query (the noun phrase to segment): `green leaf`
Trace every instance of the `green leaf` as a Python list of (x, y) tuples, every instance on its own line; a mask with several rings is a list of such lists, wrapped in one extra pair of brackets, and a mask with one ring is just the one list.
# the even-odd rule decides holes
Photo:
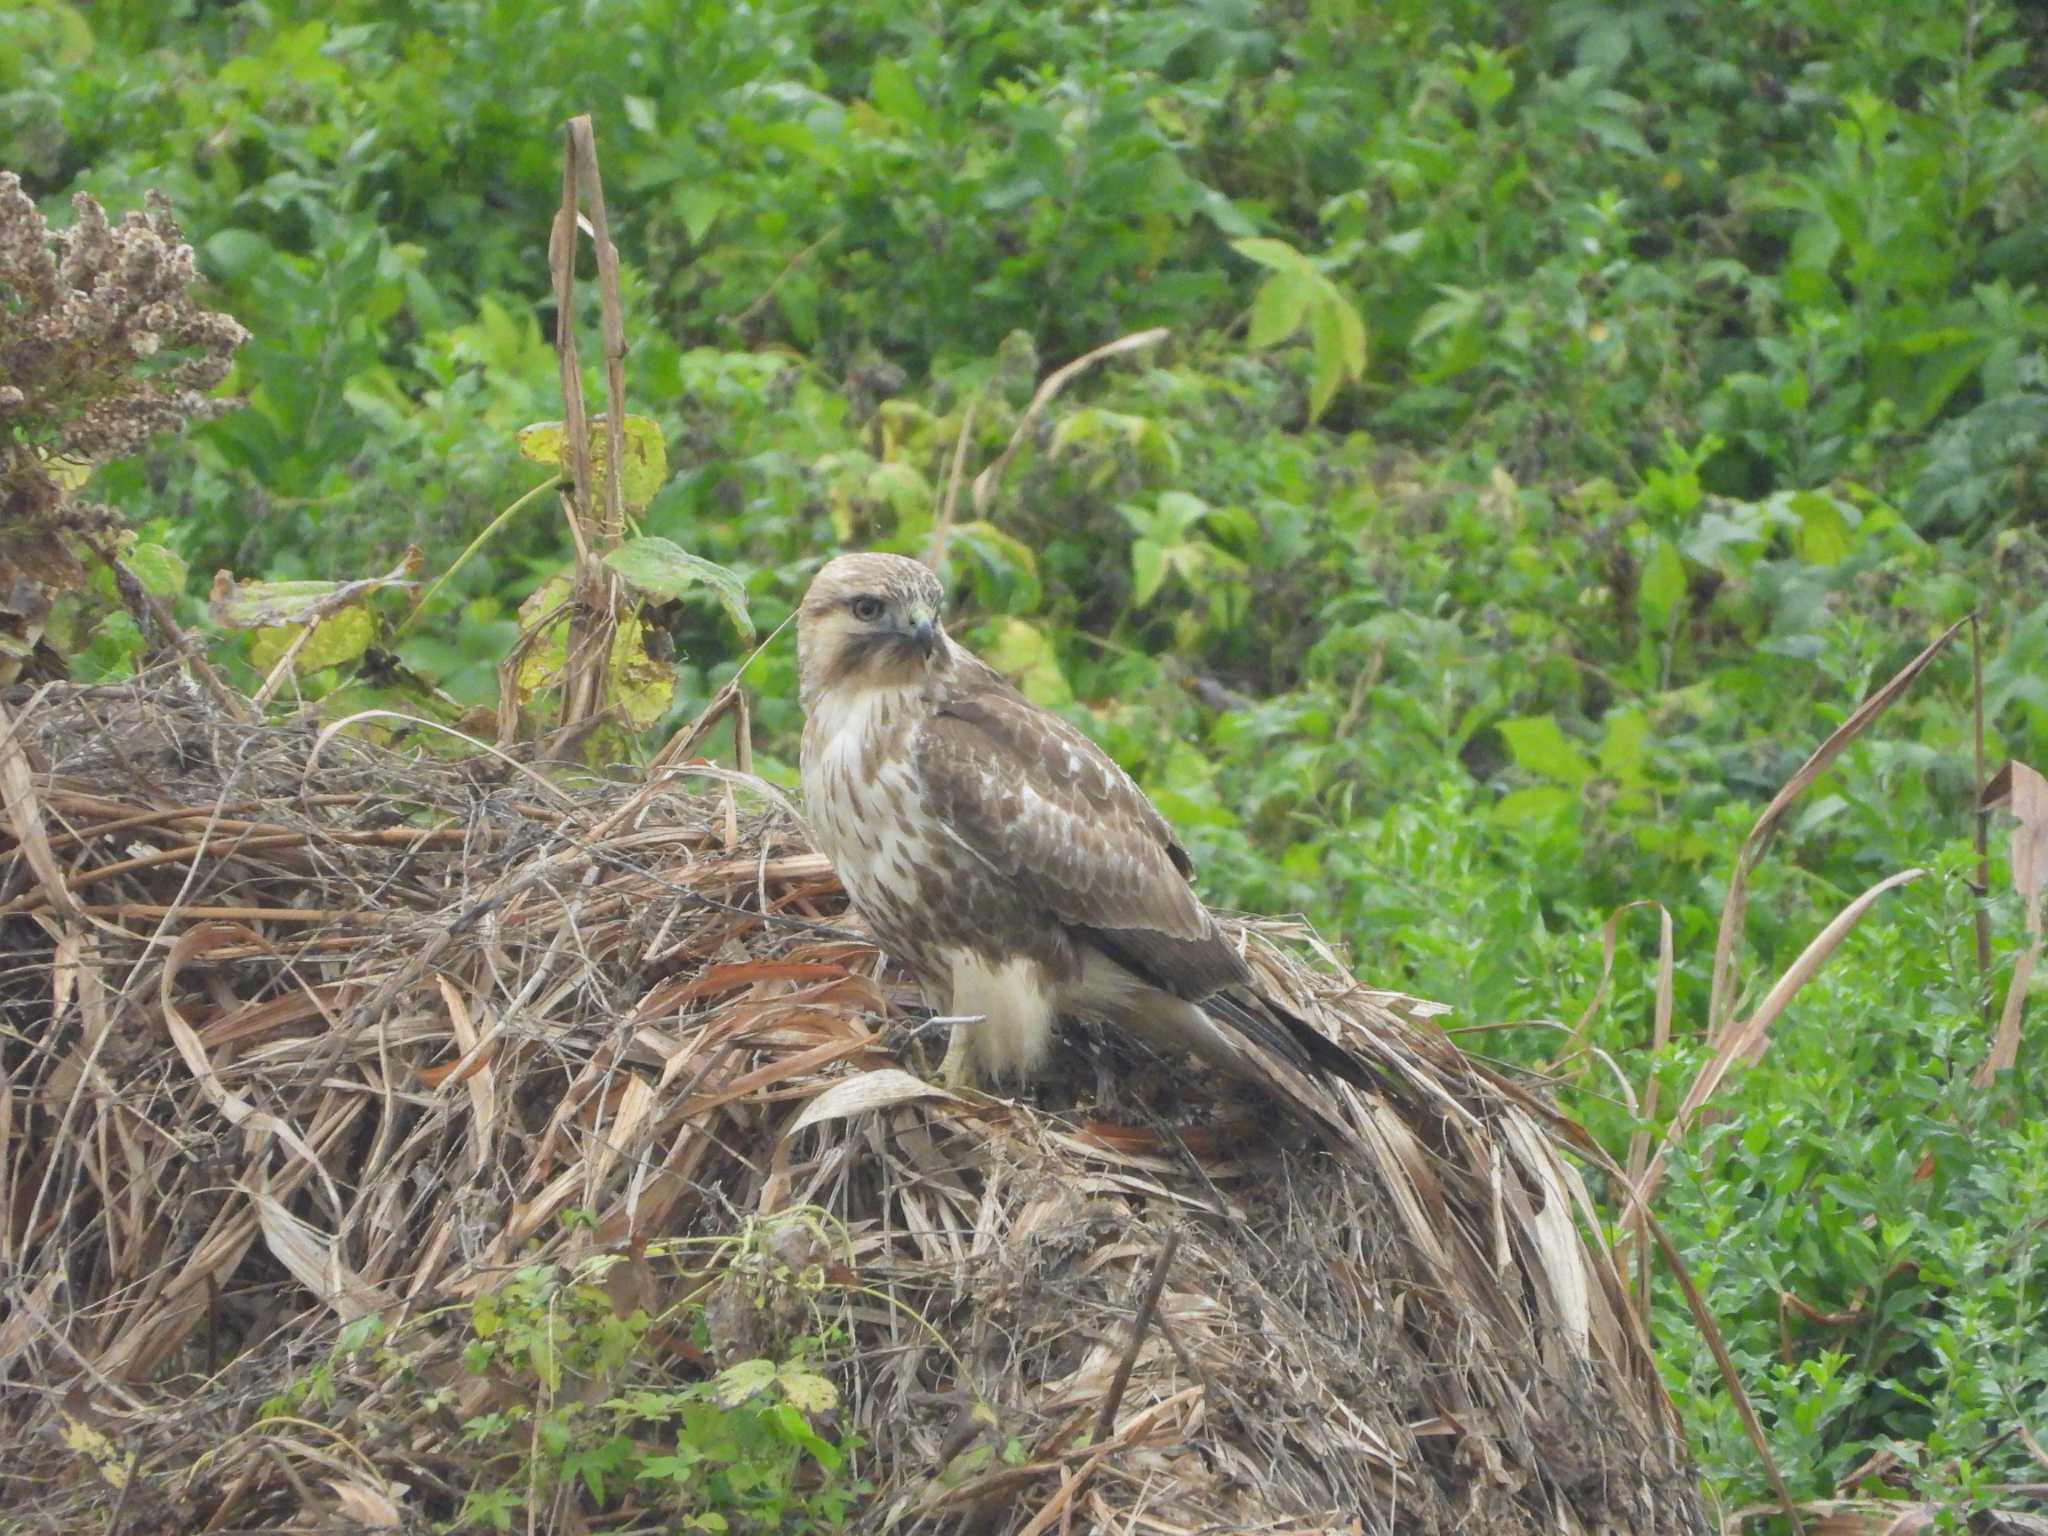
[(886, 116), (908, 127), (921, 127), (927, 122), (929, 114), (910, 72), (901, 62), (893, 58), (883, 57), (876, 64), (871, 78), (870, 97), (876, 108)]
[(646, 626), (635, 615), (621, 614), (607, 663), (608, 693), (634, 729), (646, 729), (661, 719), (673, 701), (677, 680), (674, 666), (649, 654), (646, 644)]
[[(293, 660), (294, 671), (302, 676), (355, 660), (365, 652), (376, 638), (376, 623), (371, 613), (360, 607), (349, 607), (321, 621)], [(303, 626), (280, 626), (258, 629), (250, 638), (249, 653), (251, 665), (266, 673), (303, 630)]]
[(1638, 610), (1650, 626), (1661, 633), (1669, 624), (1673, 614), (1686, 595), (1687, 581), (1683, 562), (1674, 544), (1667, 538), (1656, 539), (1650, 556), (1643, 568), (1637, 595)]
[(1306, 257), (1287, 242), (1267, 237), (1252, 237), (1231, 241), (1231, 247), (1237, 253), (1260, 265), (1276, 271), (1296, 271), (1307, 275), (1311, 271)]
[(732, 620), (744, 641), (752, 641), (755, 632), (747, 606), (745, 589), (739, 577), (727, 568), (689, 553), (664, 537), (650, 536), (629, 540), (605, 555), (606, 564), (639, 590), (670, 599), (695, 594), (699, 589), (708, 587)]
[(1336, 313), (1343, 361), (1350, 379), (1355, 382), (1363, 376), (1367, 362), (1367, 339), (1364, 321), (1356, 306), (1333, 285), (1326, 285), (1329, 290), (1329, 303)]
[(551, 1317), (544, 1326), (532, 1330), (528, 1342), (528, 1354), (536, 1376), (549, 1394), (559, 1393), (561, 1383), (561, 1367), (553, 1336), (553, 1321)]
[[(666, 447), (659, 424), (650, 418), (628, 414), (623, 420), (621, 432), (624, 469), (620, 483), (621, 499), (628, 514), (643, 511), (667, 479)], [(567, 471), (566, 424), (556, 421), (532, 424), (515, 434), (522, 457)], [(601, 504), (605, 495), (609, 445), (606, 415), (601, 414), (588, 418), (593, 493)]]
[(1311, 329), (1314, 345), (1310, 400), (1310, 420), (1318, 419), (1332, 401), (1346, 374), (1342, 328), (1335, 306), (1325, 303), (1316, 305), (1311, 315)]
[(672, 201), (692, 244), (701, 244), (729, 203), (725, 192), (694, 184), (675, 192)]
[(1277, 273), (1262, 284), (1254, 300), (1249, 327), (1248, 345), (1256, 349), (1269, 347), (1292, 336), (1300, 327), (1316, 289), (1312, 274), (1301, 270), (1284, 270)]
[[(526, 704), (555, 683), (561, 673), (566, 657), (568, 627), (564, 617), (558, 614), (537, 640), (527, 648), (520, 661), (515, 680), (520, 703)], [(542, 584), (521, 603), (518, 614), (522, 629), (531, 629), (565, 600), (572, 588), (569, 576), (557, 574)]]
[(1055, 710), (1072, 704), (1074, 696), (1051, 643), (1040, 629), (1023, 619), (1005, 615), (982, 629), (987, 638), (976, 648), (986, 662), (1009, 679), (1030, 701)]
[(259, 267), (276, 259), (274, 249), (262, 235), (248, 229), (231, 228), (220, 230), (208, 238), (203, 246), (208, 266), (221, 278), (231, 282), (246, 278)]
[(1642, 711), (1634, 709), (1613, 709), (1605, 716), (1603, 739), (1598, 753), (1601, 771), (1624, 785), (1636, 785), (1642, 783), (1649, 736), (1649, 723)]
[(1593, 775), (1593, 766), (1551, 716), (1531, 716), (1502, 721), (1499, 728), (1517, 765), (1534, 774), (1578, 787), (1584, 785)]
[(1132, 546), (1134, 584), (1132, 596), (1134, 606), (1142, 608), (1151, 602), (1161, 589), (1169, 570), (1165, 547), (1155, 540), (1142, 538), (1135, 541)]
[(158, 597), (172, 597), (183, 593), (188, 572), (187, 562), (161, 543), (137, 542), (121, 556), (122, 562), (147, 591)]
[(736, 1406), (763, 1391), (777, 1377), (777, 1364), (772, 1360), (759, 1358), (739, 1362), (722, 1372), (711, 1384), (713, 1395), (720, 1404), (728, 1408)]
[(1575, 799), (1569, 791), (1553, 786), (1542, 786), (1517, 790), (1510, 793), (1493, 807), (1492, 819), (1500, 825), (1517, 825), (1541, 819), (1553, 818), (1567, 811)]
[(1803, 492), (1791, 496), (1790, 505), (1799, 520), (1798, 544), (1800, 557), (1806, 564), (1825, 567), (1837, 564), (1849, 554), (1853, 546), (1853, 538), (1840, 504), (1834, 498), (1813, 492)]

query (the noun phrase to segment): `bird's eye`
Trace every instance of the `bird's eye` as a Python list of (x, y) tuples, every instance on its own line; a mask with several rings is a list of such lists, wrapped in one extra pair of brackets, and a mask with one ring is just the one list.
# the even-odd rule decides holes
[(885, 606), (881, 599), (870, 595), (862, 595), (853, 599), (850, 605), (851, 614), (860, 622), (873, 622), (879, 619), (883, 614)]

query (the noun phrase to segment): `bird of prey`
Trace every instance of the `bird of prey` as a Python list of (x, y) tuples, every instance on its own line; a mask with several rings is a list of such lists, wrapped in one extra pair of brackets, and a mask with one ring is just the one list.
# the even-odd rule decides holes
[(1045, 1060), (1058, 1016), (1092, 1018), (1301, 1098), (1318, 1074), (1366, 1085), (1364, 1064), (1262, 991), (1252, 969), (1193, 891), (1190, 860), (1169, 825), (1129, 776), (1083, 733), (1036, 705), (944, 632), (941, 583), (928, 567), (905, 557), (863, 552), (835, 557), (815, 577), (797, 613), (801, 700), (806, 716), (800, 772), (812, 832), (883, 949), (912, 972), (931, 1008), (972, 1022), (957, 1023), (942, 1075), (949, 1085), (1031, 1074)]

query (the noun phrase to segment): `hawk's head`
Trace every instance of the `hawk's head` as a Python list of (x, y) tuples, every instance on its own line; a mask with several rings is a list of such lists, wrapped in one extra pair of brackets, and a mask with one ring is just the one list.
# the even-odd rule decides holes
[(815, 576), (798, 610), (798, 641), (802, 694), (808, 700), (823, 690), (907, 686), (929, 672), (950, 665), (949, 641), (939, 621), (944, 591), (935, 573), (916, 560), (890, 554), (858, 553), (835, 557)]

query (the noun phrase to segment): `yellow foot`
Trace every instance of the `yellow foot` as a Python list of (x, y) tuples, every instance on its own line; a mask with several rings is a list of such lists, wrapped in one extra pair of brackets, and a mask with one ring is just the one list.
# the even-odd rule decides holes
[(956, 1018), (952, 1023), (948, 1050), (939, 1070), (939, 1081), (943, 1087), (954, 1091), (975, 1089), (978, 1085), (975, 1080), (970, 1048), (971, 1032), (983, 1020), (978, 1016)]

